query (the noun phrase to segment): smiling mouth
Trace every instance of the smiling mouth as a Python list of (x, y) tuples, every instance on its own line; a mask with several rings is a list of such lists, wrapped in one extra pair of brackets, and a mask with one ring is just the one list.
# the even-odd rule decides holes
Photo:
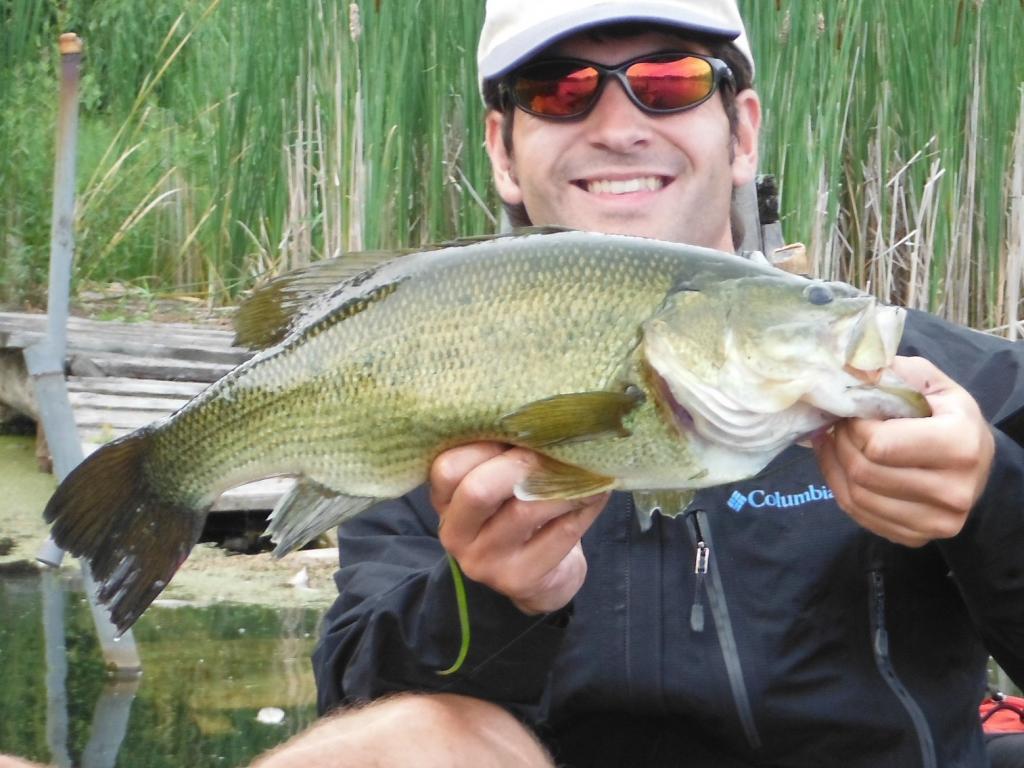
[(655, 192), (664, 188), (672, 180), (666, 177), (653, 175), (624, 179), (583, 179), (574, 182), (578, 187), (591, 194), (610, 195), (621, 195), (642, 192)]

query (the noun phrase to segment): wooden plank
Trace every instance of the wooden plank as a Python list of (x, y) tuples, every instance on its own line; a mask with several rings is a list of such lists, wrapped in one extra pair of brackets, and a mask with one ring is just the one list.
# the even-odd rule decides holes
[(212, 383), (230, 371), (235, 366), (197, 361), (178, 361), (161, 358), (140, 358), (129, 355), (107, 354), (101, 357), (72, 358), (70, 362), (71, 375), (95, 376), (97, 372), (109, 376), (179, 381), (206, 382)]
[[(68, 333), (93, 333), (100, 329), (113, 334), (123, 334), (135, 336), (156, 332), (163, 333), (176, 338), (206, 340), (230, 345), (233, 335), (233, 330), (220, 326), (184, 323), (126, 322), (96, 320), (71, 316), (68, 320)], [(0, 329), (8, 332), (18, 330), (42, 333), (46, 331), (46, 314), (39, 314), (8, 312), (0, 312)]]
[(98, 447), (135, 430), (130, 428), (115, 429), (110, 427), (76, 425), (77, 431), (82, 444), (83, 452), (87, 454)]
[(80, 429), (106, 431), (110, 429), (125, 430), (134, 430), (152, 423), (169, 415), (170, 411), (162, 410), (155, 411), (135, 410), (112, 410), (77, 407), (73, 409), (75, 423)]
[[(244, 351), (245, 347), (233, 347), (233, 332), (221, 329), (196, 329), (191, 332), (180, 328), (151, 323), (128, 324), (98, 321), (75, 321), (71, 320), (67, 329), (69, 339), (83, 339), (100, 334), (107, 337), (127, 340), (145, 338), (156, 338), (183, 345), (197, 345), (225, 349), (231, 348)], [(10, 317), (6, 318), (0, 317), (0, 330), (7, 334), (34, 336), (43, 335), (47, 330), (45, 323), (26, 318)]]
[(155, 379), (136, 379), (124, 377), (86, 377), (70, 376), (67, 380), (69, 392), (77, 392), (116, 395), (122, 394), (128, 396), (132, 395), (178, 399), (194, 397), (209, 386), (205, 382), (171, 381)]
[(220, 496), (213, 506), (213, 511), (234, 511), (257, 510), (263, 509), (272, 510), (280, 498), (293, 487), (295, 482), (293, 478), (276, 477), (258, 481), (229, 490)]
[[(141, 321), (131, 322), (100, 320), (71, 316), (68, 321), (69, 330), (73, 332), (80, 331), (91, 332), (98, 327), (111, 328), (115, 331), (123, 331), (129, 333), (137, 333), (136, 329), (140, 329), (144, 332), (156, 330), (184, 338), (200, 338), (219, 339), (229, 343), (235, 334), (230, 326), (219, 324), (198, 322), (194, 323)], [(0, 323), (4, 318), (0, 313)]]
[(98, 411), (143, 411), (167, 414), (175, 411), (189, 401), (189, 398), (149, 397), (142, 395), (113, 395), (104, 393), (69, 391), (69, 399), (74, 409), (90, 409)]
[[(181, 360), (224, 364), (233, 367), (240, 364), (252, 356), (250, 352), (231, 347), (215, 346), (200, 346), (198, 341), (190, 343), (156, 342), (148, 340), (142, 335), (132, 338), (113, 338), (102, 330), (92, 337), (70, 336), (68, 340), (68, 353), (83, 355), (95, 358), (113, 353), (152, 358), (159, 357)], [(44, 335), (19, 332), (9, 335), (6, 347), (12, 349), (24, 349), (41, 340)], [(155, 335), (150, 338), (161, 338)]]
[[(119, 352), (146, 357), (163, 356), (236, 365), (252, 356), (253, 351), (232, 345), (233, 332), (218, 328), (196, 328), (182, 324), (132, 323), (117, 323), (70, 318), (68, 326), (68, 346), (71, 353), (92, 353)], [(45, 316), (0, 312), (0, 348), (22, 349), (38, 341), (46, 331)]]
[[(232, 346), (233, 332), (224, 329), (196, 327), (182, 324), (116, 323), (70, 318), (68, 326), (69, 368), (68, 388), (80, 439), (87, 454), (109, 440), (168, 416), (253, 353)], [(212, 511), (270, 510), (294, 482), (288, 478), (272, 478), (230, 490), (217, 500)], [(40, 338), (46, 329), (46, 316), (0, 312), (0, 348), (20, 349)]]
[[(191, 339), (178, 339), (155, 330), (130, 334), (114, 334), (105, 328), (99, 328), (87, 334), (71, 334), (68, 338), (68, 348), (71, 353), (101, 354), (109, 352), (130, 354), (147, 357), (160, 356), (173, 357), (181, 359), (214, 362), (238, 365), (253, 355), (251, 351), (215, 340)], [(18, 330), (7, 333), (5, 347), (11, 349), (24, 349), (41, 340), (45, 334)]]

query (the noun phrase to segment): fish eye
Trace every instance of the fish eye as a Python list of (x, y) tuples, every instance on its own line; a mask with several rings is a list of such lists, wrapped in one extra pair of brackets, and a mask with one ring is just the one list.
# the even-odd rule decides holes
[(829, 287), (821, 283), (814, 283), (804, 288), (804, 295), (811, 304), (820, 306), (831, 303), (834, 299), (833, 292)]

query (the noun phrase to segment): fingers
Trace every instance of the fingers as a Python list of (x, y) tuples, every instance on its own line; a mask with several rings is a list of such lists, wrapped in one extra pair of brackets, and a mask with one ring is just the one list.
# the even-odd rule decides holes
[(431, 470), (431, 499), (441, 518), (438, 535), (443, 546), (458, 562), (466, 576), (507, 596), (526, 612), (546, 612), (565, 606), (582, 584), (587, 567), (579, 541), (607, 502), (608, 494), (575, 500), (525, 501), (516, 498), (513, 489), (537, 467), (537, 455), (529, 451), (493, 443), (478, 443), (453, 449), (436, 458)]
[(847, 419), (837, 424), (830, 435), (819, 436), (814, 443), (821, 469), (840, 506), (861, 525), (891, 540), (911, 546), (919, 546), (931, 540), (956, 536), (966, 523), (969, 513), (986, 486), (994, 453), (994, 438), (975, 401), (969, 394), (930, 363), (920, 359), (898, 358), (899, 375), (925, 394), (934, 412), (929, 418), (884, 420)]
[[(602, 495), (586, 502), (566, 502), (574, 507), (548, 521), (524, 544), (506, 549), (498, 556), (491, 554), (499, 550), (488, 548), (487, 537), (481, 537), (476, 546), (464, 552), (466, 572), (473, 578), (508, 596), (526, 613), (550, 612), (564, 606), (582, 585), (586, 574), (586, 562), (581, 543), (582, 536), (603, 508), (608, 495)], [(527, 507), (534, 503), (515, 501)]]
[(508, 450), (508, 446), (491, 442), (479, 442), (460, 446), (444, 452), (436, 458), (431, 467), (429, 479), (431, 502), (436, 510), (441, 511), (449, 506), (456, 489), (468, 473), (476, 467)]
[(451, 458), (448, 469), (454, 469), (453, 477), (461, 476), (453, 488), (443, 487), (437, 493), (437, 508), (444, 522), (441, 542), (454, 554), (482, 534), (482, 529), (501, 511), (501, 519), (504, 523), (502, 541), (503, 548), (518, 545), (530, 538), (534, 530), (569, 508), (558, 502), (543, 502), (533, 505), (515, 504), (514, 486), (524, 479), (535, 465), (536, 461), (532, 453), (524, 450), (490, 446), (475, 452), (458, 450), (457, 454)]
[[(553, 561), (577, 544), (606, 505), (611, 494), (606, 493), (587, 498), (556, 502), (546, 502), (552, 506), (544, 510), (547, 518), (533, 533), (525, 543), (523, 550), (529, 558), (538, 562)], [(538, 502), (523, 502), (516, 500), (519, 505), (530, 506)], [(492, 526), (497, 530), (499, 521), (495, 520)]]
[[(814, 446), (823, 475), (839, 506), (861, 526), (891, 541), (911, 547), (918, 547), (938, 538), (948, 538), (958, 534), (966, 517), (943, 502), (922, 501), (914, 489), (903, 487), (896, 483), (897, 490), (879, 492), (862, 483), (851, 480), (839, 456), (841, 451), (834, 436), (830, 435), (817, 440)], [(922, 473), (907, 484), (923, 481), (927, 473)], [(923, 496), (932, 497), (931, 488), (926, 488)]]
[(920, 357), (912, 357), (896, 356), (890, 367), (892, 371), (910, 387), (927, 396), (945, 391), (958, 385), (930, 361)]
[(589, 498), (567, 501), (535, 502), (512, 501), (482, 529), (478, 538), (481, 547), (490, 552), (504, 552), (511, 566), (508, 576), (522, 583), (539, 580), (556, 566), (582, 538), (607, 502), (608, 493)]
[(951, 465), (964, 466), (975, 463), (985, 452), (991, 435), (978, 405), (968, 392), (929, 361), (918, 357), (895, 357), (892, 370), (909, 385), (922, 393), (932, 409), (931, 417), (914, 419), (896, 419), (883, 423), (850, 421), (851, 436), (861, 441), (861, 446), (876, 463), (889, 465), (943, 468)]
[[(863, 466), (852, 468), (867, 471), (873, 468), (940, 470), (956, 468), (967, 469), (973, 467), (984, 454), (991, 435), (979, 412), (971, 414), (937, 414), (927, 418), (879, 420), (849, 419), (838, 423), (832, 432), (846, 450), (843, 458), (863, 457)], [(903, 481), (903, 475), (895, 472), (892, 477), (900, 479), (892, 483), (888, 490), (898, 491)]]

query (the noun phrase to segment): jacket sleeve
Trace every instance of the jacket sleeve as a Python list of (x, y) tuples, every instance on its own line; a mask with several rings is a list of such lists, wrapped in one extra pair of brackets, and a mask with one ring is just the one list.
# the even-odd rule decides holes
[(340, 569), (335, 575), (339, 596), (325, 616), (321, 638), (312, 658), (321, 715), (336, 707), (401, 691), (459, 692), (499, 703), (527, 720), (538, 719), (551, 666), (563, 638), (570, 608), (542, 617), (524, 615), (507, 598), (465, 577), (471, 635), (467, 658), (458, 672), (443, 677), (437, 673), (451, 666), (459, 653), (461, 634), (450, 564), (436, 536), (437, 515), (429, 503), (426, 490), (421, 488), (404, 498), (379, 504), (341, 527), (339, 534)]
[(973, 510), (963, 531), (956, 538), (938, 544), (964, 597), (974, 623), (990, 653), (1018, 686), (1024, 687), (1024, 449), (1001, 431), (996, 430), (996, 457), (986, 490)]
[(996, 442), (995, 458), (987, 486), (960, 534), (953, 539), (936, 542), (963, 596), (974, 623), (991, 655), (1019, 686), (1024, 686), (1024, 447), (1024, 345), (953, 326), (931, 317), (915, 313), (908, 325), (908, 346), (900, 354), (921, 354), (965, 387), (975, 398), (992, 427)]

